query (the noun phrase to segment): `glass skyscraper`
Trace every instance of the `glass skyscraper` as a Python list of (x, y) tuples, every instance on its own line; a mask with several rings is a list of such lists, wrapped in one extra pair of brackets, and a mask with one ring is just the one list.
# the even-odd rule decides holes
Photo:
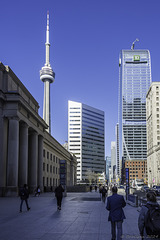
[(105, 153), (104, 122), (104, 112), (100, 110), (81, 103), (72, 101), (68, 101), (68, 145), (69, 151), (75, 154), (77, 158), (77, 179), (78, 181), (87, 179), (86, 172), (90, 170), (95, 173), (100, 173), (105, 172)]
[(120, 149), (119, 147), (120, 154), (120, 158), (123, 157), (123, 161), (130, 160), (147, 160), (147, 147), (146, 124), (146, 94), (150, 86), (151, 82), (151, 67), (150, 52), (147, 50), (136, 50), (121, 50), (119, 58), (119, 139)]

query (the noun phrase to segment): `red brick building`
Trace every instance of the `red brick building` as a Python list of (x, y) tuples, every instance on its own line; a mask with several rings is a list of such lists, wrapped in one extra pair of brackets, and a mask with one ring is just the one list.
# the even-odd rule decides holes
[(126, 161), (125, 164), (125, 168), (129, 168), (129, 176), (130, 182), (131, 182), (136, 179), (144, 179), (145, 184), (146, 183), (148, 182), (147, 169), (147, 161), (145, 160), (133, 160), (129, 161)]

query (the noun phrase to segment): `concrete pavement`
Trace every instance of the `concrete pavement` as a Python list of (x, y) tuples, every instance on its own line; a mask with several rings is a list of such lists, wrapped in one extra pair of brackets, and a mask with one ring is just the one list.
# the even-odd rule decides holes
[[(25, 201), (23, 204), (23, 212), (19, 213), (20, 198), (0, 198), (0, 240), (66, 240), (111, 240), (111, 235), (110, 222), (108, 222), (108, 212), (105, 208), (106, 204), (101, 201), (99, 193), (94, 191), (91, 193), (67, 193), (67, 197), (63, 199), (61, 211), (57, 211), (56, 200), (53, 193), (44, 193), (39, 197), (30, 196), (29, 201), (30, 211), (26, 211)], [(133, 207), (127, 204), (124, 210), (126, 217), (123, 224), (123, 239), (140, 239), (137, 225), (139, 212), (138, 212), (136, 207)]]

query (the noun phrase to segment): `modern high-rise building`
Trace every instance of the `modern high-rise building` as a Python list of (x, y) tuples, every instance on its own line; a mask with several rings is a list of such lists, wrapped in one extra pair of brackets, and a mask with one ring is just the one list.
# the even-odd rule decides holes
[(118, 122), (115, 129), (116, 141), (116, 174), (118, 178), (119, 180), (119, 178), (121, 174), (120, 175), (121, 171), (121, 166), (119, 156), (119, 125)]
[(119, 147), (120, 155), (120, 159), (127, 160), (147, 160), (147, 147), (146, 124), (146, 94), (150, 86), (151, 82), (151, 65), (150, 52), (147, 50), (136, 50), (133, 48), (130, 50), (121, 50), (119, 58), (119, 135), (120, 149)]
[(116, 178), (116, 143), (117, 142), (113, 141), (111, 143), (111, 176), (112, 180), (114, 180), (115, 182)]
[(43, 111), (43, 118), (46, 123), (47, 123), (48, 127), (47, 131), (51, 134), (51, 120), (50, 103), (50, 84), (54, 82), (55, 76), (55, 74), (52, 69), (50, 63), (50, 51), (49, 34), (49, 11), (47, 14), (47, 22), (46, 39), (46, 44), (45, 42), (46, 48), (46, 60), (45, 64), (40, 71), (40, 78), (44, 83), (44, 94)]
[(106, 178), (109, 183), (110, 177), (110, 175), (109, 175), (111, 167), (111, 157), (110, 156), (106, 156)]
[(68, 101), (68, 145), (69, 151), (75, 154), (77, 158), (77, 180), (79, 181), (87, 179), (87, 171), (90, 170), (95, 173), (100, 173), (105, 172), (105, 143), (104, 128), (105, 130), (104, 121), (104, 112), (100, 110), (86, 105), (82, 103), (72, 101)]

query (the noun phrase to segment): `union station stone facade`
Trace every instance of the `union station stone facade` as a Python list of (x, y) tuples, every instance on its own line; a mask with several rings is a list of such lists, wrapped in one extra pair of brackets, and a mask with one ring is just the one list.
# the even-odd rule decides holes
[(29, 185), (30, 192), (34, 192), (35, 189), (39, 184), (42, 191), (46, 189), (52, 189), (60, 183), (60, 163), (61, 161), (65, 162), (66, 169), (65, 178), (66, 186), (72, 186), (76, 184), (76, 175), (77, 161), (75, 156), (70, 153), (46, 131), (48, 127), (44, 120), (38, 115), (39, 104), (33, 97), (14, 73), (8, 66), (4, 66), (0, 61), (0, 196), (13, 196), (18, 194), (18, 189), (26, 183)]

